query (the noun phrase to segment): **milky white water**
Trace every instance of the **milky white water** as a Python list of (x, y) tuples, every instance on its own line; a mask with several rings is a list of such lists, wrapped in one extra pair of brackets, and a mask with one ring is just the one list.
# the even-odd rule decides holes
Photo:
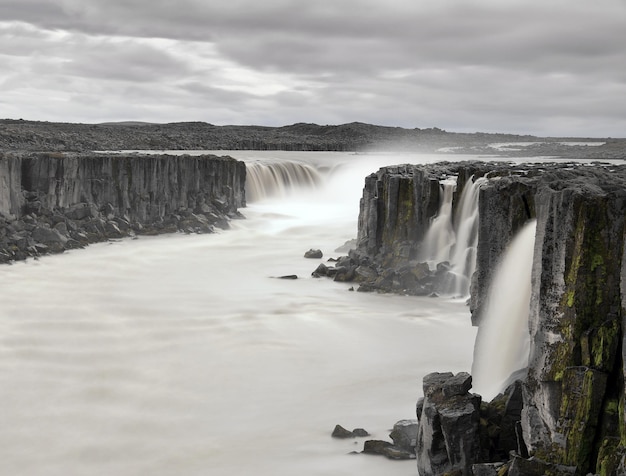
[[(232, 230), (210, 235), (175, 235), (118, 241), (0, 268), (0, 474), (32, 476), (69, 475), (188, 475), (415, 475), (415, 462), (392, 462), (380, 457), (347, 454), (362, 449), (363, 439), (344, 441), (329, 437), (335, 424), (368, 429), (376, 439), (386, 439), (391, 426), (399, 419), (412, 418), (424, 374), (433, 371), (469, 371), (475, 334), (466, 305), (458, 301), (349, 292), (350, 285), (309, 277), (319, 261), (302, 258), (308, 248), (321, 248), (327, 257), (340, 255), (332, 250), (355, 236), (359, 202), (364, 176), (384, 164), (441, 160), (442, 156), (354, 156), (347, 154), (304, 154), (239, 152), (231, 155), (248, 160), (271, 157), (323, 164), (326, 175), (323, 186), (256, 202), (241, 210), (247, 219), (232, 222)], [(284, 274), (298, 274), (299, 280), (274, 279)]]
[(530, 343), (528, 320), (531, 292), (531, 279), (536, 227), (536, 220), (527, 223), (513, 239), (504, 254), (494, 274), (489, 293), (489, 299), (483, 319), (477, 335), (472, 370), (474, 389), (486, 400), (490, 400), (503, 390), (511, 374), (528, 366)]

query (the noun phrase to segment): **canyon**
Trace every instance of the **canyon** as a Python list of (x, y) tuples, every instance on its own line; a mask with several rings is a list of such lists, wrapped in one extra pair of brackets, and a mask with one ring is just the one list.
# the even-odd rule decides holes
[[(512, 387), (501, 388), (503, 395), (493, 400), (506, 410), (514, 393), (521, 402), (516, 423), (517, 438), (507, 447), (513, 454), (486, 452), (481, 418), (496, 408), (468, 391), (471, 379), (441, 373), (425, 379), (417, 445), (420, 474), (501, 474), (504, 467), (510, 475), (571, 474), (617, 475), (626, 473), (624, 317), (626, 313), (626, 166), (619, 163), (524, 163), (465, 161), (418, 165), (405, 164), (385, 167), (366, 177), (360, 207), (356, 245), (344, 262), (353, 275), (341, 279), (358, 282), (363, 291), (377, 291), (414, 295), (436, 294), (468, 297), (472, 323), (480, 328), (485, 321), (494, 273), (515, 236), (531, 221), (535, 222), (529, 300), (525, 315), (528, 344), (527, 365)], [(32, 152), (22, 150), (0, 154), (0, 262), (9, 262), (68, 250), (111, 238), (172, 232), (203, 233), (226, 227), (246, 204), (246, 164), (231, 158), (212, 156), (105, 154), (90, 152)], [(468, 226), (475, 239), (463, 238), (464, 249), (454, 249), (461, 236), (460, 216), (475, 220)], [(470, 443), (458, 437), (467, 431), (458, 425), (462, 419), (476, 435)], [(477, 214), (463, 212), (467, 197), (474, 197)], [(445, 243), (445, 252), (430, 250), (433, 241)], [(441, 448), (463, 447), (462, 457)], [(510, 344), (503, 339), (500, 351), (505, 355)], [(433, 239), (433, 226), (442, 216), (437, 233)], [(451, 412), (459, 418), (441, 423)]]

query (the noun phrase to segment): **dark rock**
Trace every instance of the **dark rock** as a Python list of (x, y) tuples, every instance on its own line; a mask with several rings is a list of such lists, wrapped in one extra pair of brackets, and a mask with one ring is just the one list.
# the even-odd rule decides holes
[(525, 459), (514, 455), (511, 462), (508, 472), (508, 476), (544, 476), (548, 475), (553, 476), (572, 476), (582, 474), (573, 466), (568, 466), (550, 463), (535, 457), (529, 459)]
[[(88, 153), (16, 153), (0, 154), (0, 173), (7, 188), (0, 191), (0, 215), (10, 218), (6, 224), (0, 224), (0, 249), (4, 249), (2, 260), (22, 259), (46, 253), (60, 252), (111, 238), (133, 236), (135, 232), (150, 234), (181, 231), (190, 232), (211, 232), (214, 225), (227, 226), (227, 216), (237, 213), (237, 207), (245, 206), (244, 184), (245, 176), (245, 164), (226, 157), (206, 156), (130, 156)], [(224, 211), (212, 216), (192, 213), (197, 204), (210, 203), (214, 199)], [(3, 247), (1, 238), (18, 232), (25, 232), (15, 243), (16, 250)]]
[(317, 249), (311, 249), (307, 251), (306, 251), (304, 255), (305, 258), (314, 259), (318, 259), (323, 257), (323, 254), (321, 250)]
[(334, 276), (334, 281), (341, 282), (350, 282), (355, 279), (356, 271), (356, 267), (352, 267), (348, 269), (342, 267), (338, 267)]
[(394, 426), (390, 436), (393, 441), (395, 446), (412, 453), (415, 453), (415, 449), (418, 430), (418, 420), (399, 420)]
[(298, 276), (296, 275), (282, 275), (284, 276), (279, 276), (279, 279), (291, 280), (295, 280), (298, 279)]
[(367, 282), (375, 280), (378, 276), (377, 271), (373, 268), (369, 266), (364, 266), (362, 265), (355, 268), (355, 275), (354, 279), (358, 282)]
[(415, 454), (386, 441), (376, 440), (367, 440), (364, 445), (363, 454), (381, 455), (393, 460), (402, 460), (415, 459)]
[(386, 450), (392, 446), (392, 443), (386, 441), (378, 440), (366, 440), (364, 445), (363, 453), (369, 454), (384, 455), (386, 454)]
[(460, 389), (466, 385), (467, 375), (456, 376), (451, 373), (431, 373), (423, 378), (424, 396), (423, 407), (419, 421), (416, 449), (419, 473), (423, 476), (443, 475), (457, 470), (463, 474), (470, 474), (472, 465), (478, 461), (480, 447), (479, 430), (480, 412), (480, 397), (469, 393), (459, 394)]
[(320, 277), (324, 276), (328, 276), (329, 272), (329, 268), (323, 263), (320, 263), (316, 269), (312, 272), (312, 276), (317, 278)]
[(444, 397), (451, 397), (459, 395), (459, 396), (464, 395), (468, 393), (472, 386), (472, 378), (470, 374), (466, 372), (460, 372), (448, 379), (442, 384), (442, 390)]
[(472, 476), (499, 476), (503, 473), (499, 472), (504, 468), (505, 464), (501, 462), (494, 463), (484, 463), (474, 464), (472, 467)]
[(337, 424), (334, 429), (331, 435), (332, 437), (337, 438), (345, 439), (348, 438), (354, 438), (355, 436), (356, 435), (352, 432)]
[(60, 233), (58, 230), (40, 226), (37, 226), (31, 234), (32, 239), (39, 243), (46, 244), (64, 244), (68, 238)]
[(506, 461), (512, 452), (526, 457), (528, 456), (526, 448), (521, 436), (520, 425), (521, 413), (523, 406), (521, 381), (515, 381), (502, 393), (497, 396), (490, 402), (482, 402), (481, 407), (481, 426), (480, 430), (481, 442), (481, 455), (480, 460), (489, 462), (500, 461)]
[(384, 449), (383, 454), (385, 456), (389, 459), (396, 460), (406, 460), (415, 459), (416, 457), (414, 452), (406, 450), (402, 448), (393, 445)]
[(371, 435), (364, 429), (362, 428), (357, 428), (352, 431), (352, 433), (357, 437), (366, 437)]
[(344, 268), (349, 269), (353, 267), (357, 264), (355, 260), (352, 257), (348, 256), (342, 256), (337, 259), (335, 266), (337, 268)]
[(416, 412), (418, 423), (422, 413), (424, 405), (424, 397), (420, 397), (417, 402), (416, 405)]

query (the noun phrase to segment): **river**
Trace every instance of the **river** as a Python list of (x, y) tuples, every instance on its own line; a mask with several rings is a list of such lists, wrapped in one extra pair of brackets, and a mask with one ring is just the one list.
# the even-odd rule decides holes
[[(475, 334), (464, 300), (408, 297), (351, 292), (350, 285), (309, 276), (319, 262), (342, 254), (333, 250), (355, 236), (359, 199), (365, 176), (384, 164), (432, 162), (443, 156), (354, 155), (345, 153), (286, 153), (242, 151), (229, 153), (250, 163), (270, 160), (306, 162), (318, 170), (322, 179), (316, 186), (282, 190), (275, 196), (258, 197), (241, 211), (246, 218), (231, 221), (231, 229), (208, 235), (170, 235), (110, 241), (67, 253), (0, 267), (0, 474), (29, 476), (74, 475), (158, 476), (317, 475), (416, 475), (415, 461), (393, 462), (380, 457), (348, 453), (362, 450), (364, 438), (336, 441), (330, 435), (335, 425), (366, 428), (375, 439), (385, 439), (396, 420), (413, 418), (423, 375), (432, 371), (470, 371)], [(325, 256), (321, 261), (302, 258), (308, 248), (320, 248)], [(296, 273), (297, 281), (275, 278)]]

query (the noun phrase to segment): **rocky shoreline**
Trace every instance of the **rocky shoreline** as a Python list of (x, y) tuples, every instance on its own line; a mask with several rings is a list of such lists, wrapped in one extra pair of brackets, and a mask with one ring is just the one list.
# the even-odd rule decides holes
[(424, 263), (416, 260), (441, 194), (440, 181), (455, 175), (458, 194), (479, 176), (488, 179), (480, 186), (477, 258), (477, 266), (472, 278), (471, 306), (474, 324), (480, 324), (493, 269), (513, 236), (529, 218), (537, 221), (528, 323), (530, 346), (527, 374), (487, 405), (480, 396), (470, 393), (472, 378), (467, 374), (435, 373), (424, 377), (424, 400), (418, 404), (419, 427), (416, 446), (419, 473), (423, 476), (452, 474), (467, 475), (626, 475), (626, 366), (625, 334), (626, 296), (626, 165), (536, 164), (519, 165), (471, 163), (446, 163), (435, 165), (387, 167), (367, 178), (359, 218), (359, 239), (355, 250), (322, 273), (319, 267), (313, 275), (328, 275), (339, 281), (356, 281), (362, 288), (411, 294), (432, 293), (447, 271), (442, 265), (436, 271), (424, 272)]

